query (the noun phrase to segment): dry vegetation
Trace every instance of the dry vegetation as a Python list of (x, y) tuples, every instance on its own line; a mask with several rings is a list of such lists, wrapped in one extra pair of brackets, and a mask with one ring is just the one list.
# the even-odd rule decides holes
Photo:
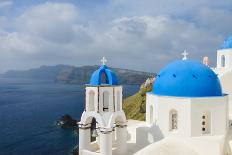
[(142, 84), (140, 89), (139, 92), (138, 92), (132, 96), (129, 97), (123, 100), (123, 109), (126, 115), (127, 119), (131, 119), (144, 121), (145, 120), (146, 106), (146, 92), (150, 92), (152, 89), (152, 84), (145, 86), (145, 84)]

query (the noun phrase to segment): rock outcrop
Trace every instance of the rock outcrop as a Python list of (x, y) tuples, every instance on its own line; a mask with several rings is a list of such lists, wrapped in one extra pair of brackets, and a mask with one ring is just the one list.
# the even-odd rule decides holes
[(67, 115), (64, 115), (58, 120), (56, 124), (62, 128), (73, 128), (77, 127), (77, 120), (73, 119), (70, 115), (66, 114)]

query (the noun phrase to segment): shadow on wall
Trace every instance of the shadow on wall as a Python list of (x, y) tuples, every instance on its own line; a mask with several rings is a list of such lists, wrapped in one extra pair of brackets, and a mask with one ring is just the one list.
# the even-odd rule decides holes
[(224, 150), (223, 154), (230, 155), (232, 154), (232, 149), (230, 144), (232, 143), (232, 133), (231, 122), (232, 122), (230, 119), (230, 125), (229, 130), (228, 130), (226, 135), (225, 138), (225, 142), (223, 146), (224, 149), (222, 150)]
[(132, 138), (131, 134), (127, 131), (127, 141), (128, 141)]
[(163, 133), (162, 132), (158, 126), (154, 124), (150, 125), (152, 126), (142, 126), (137, 128), (136, 131), (136, 144), (140, 146), (146, 146), (152, 143), (162, 140), (164, 137)]

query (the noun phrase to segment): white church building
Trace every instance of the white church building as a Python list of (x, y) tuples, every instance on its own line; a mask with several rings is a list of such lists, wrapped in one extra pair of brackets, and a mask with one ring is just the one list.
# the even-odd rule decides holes
[[(217, 67), (212, 69), (206, 64), (193, 60), (188, 60), (185, 51), (183, 60), (179, 60), (172, 62), (163, 68), (157, 76), (153, 84), (153, 90), (146, 95), (146, 121), (126, 120), (122, 107), (122, 94), (123, 88), (118, 83), (115, 73), (108, 69), (106, 65), (106, 58), (102, 59), (103, 65), (93, 73), (89, 83), (86, 87), (86, 105), (79, 124), (79, 154), (82, 155), (169, 155), (232, 155), (232, 132), (231, 128), (232, 108), (232, 37), (228, 37), (224, 42), (220, 50), (217, 51)], [(91, 125), (93, 118), (96, 120), (96, 126), (91, 134)], [(91, 142), (91, 136), (97, 139)]]

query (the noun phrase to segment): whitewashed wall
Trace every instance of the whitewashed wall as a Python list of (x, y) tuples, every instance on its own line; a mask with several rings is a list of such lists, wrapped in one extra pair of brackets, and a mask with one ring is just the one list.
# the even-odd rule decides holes
[[(147, 109), (148, 113), (146, 116), (146, 120), (148, 125), (150, 122), (150, 106), (153, 106), (154, 112), (154, 119), (161, 130), (164, 136), (190, 136), (191, 134), (190, 130), (191, 124), (190, 120), (191, 120), (190, 116), (191, 104), (190, 99), (184, 98), (169, 97), (159, 96), (153, 95), (155, 94), (148, 93), (147, 96)], [(170, 127), (169, 114), (171, 110), (176, 110), (178, 114), (178, 129), (175, 131), (170, 131)]]
[[(147, 93), (147, 101), (146, 110), (147, 110), (146, 117), (146, 124), (151, 127), (155, 125), (159, 127), (161, 131), (162, 136), (166, 137), (169, 136), (182, 136), (187, 137), (198, 136), (202, 136), (202, 116), (204, 112), (210, 112), (211, 116), (210, 117), (211, 122), (210, 123), (210, 135), (222, 135), (226, 133), (228, 122), (228, 96), (217, 97), (201, 98), (189, 98), (173, 97), (157, 96), (151, 93)], [(171, 110), (176, 110), (178, 114), (178, 129), (173, 131), (170, 130), (170, 117), (169, 115)], [(150, 107), (153, 107), (153, 115), (151, 112)], [(153, 124), (150, 122), (153, 118)], [(151, 114), (153, 117), (151, 118)]]
[(200, 98), (193, 98), (191, 101), (191, 123), (192, 121), (191, 128), (191, 135), (194, 136), (202, 136), (202, 114), (205, 112), (210, 112), (211, 116), (210, 120), (211, 128), (210, 126), (211, 132), (208, 134), (213, 136), (216, 135), (222, 135), (226, 134), (226, 132), (228, 125), (228, 106), (227, 101), (228, 103), (228, 97), (226, 96), (222, 96), (224, 97), (220, 97)]
[(232, 70), (228, 71), (221, 76), (219, 76), (219, 77), (221, 84), (223, 92), (229, 95), (229, 114), (231, 119), (232, 117)]

